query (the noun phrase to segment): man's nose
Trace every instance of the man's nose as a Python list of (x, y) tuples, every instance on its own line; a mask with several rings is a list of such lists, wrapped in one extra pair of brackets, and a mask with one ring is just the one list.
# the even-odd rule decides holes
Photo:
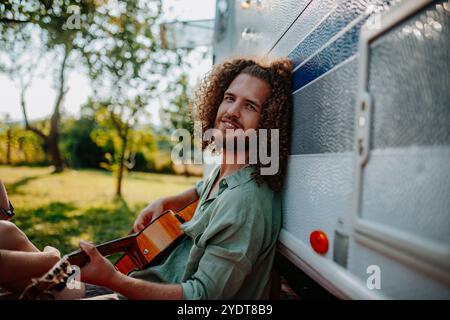
[(241, 102), (237, 100), (236, 100), (229, 109), (227, 113), (230, 115), (235, 117), (238, 118), (240, 117), (241, 106)]

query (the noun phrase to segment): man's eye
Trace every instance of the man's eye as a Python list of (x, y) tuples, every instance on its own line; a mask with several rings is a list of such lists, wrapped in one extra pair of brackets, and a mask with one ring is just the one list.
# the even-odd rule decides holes
[(233, 98), (229, 96), (228, 96), (224, 98), (224, 100), (229, 101), (233, 101)]
[(254, 105), (249, 104), (247, 105), (248, 109), (249, 109), (253, 111), (256, 111), (256, 107), (252, 106)]

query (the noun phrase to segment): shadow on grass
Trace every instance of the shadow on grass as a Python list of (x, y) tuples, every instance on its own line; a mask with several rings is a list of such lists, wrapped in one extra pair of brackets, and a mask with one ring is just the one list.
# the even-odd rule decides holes
[[(140, 181), (151, 182), (161, 184), (163, 184), (167, 182), (167, 174), (165, 174), (153, 173), (154, 176), (142, 176), (130, 174), (127, 178), (127, 179), (132, 180), (136, 180)], [(183, 176), (172, 175), (172, 179), (178, 184), (190, 186), (192, 186), (193, 182), (193, 181), (189, 180), (189, 178)], [(195, 178), (199, 180), (202, 177), (197, 177), (191, 176), (190, 178)]]
[(81, 209), (71, 203), (53, 202), (46, 206), (25, 210), (17, 210), (17, 214), (14, 221), (18, 227), (22, 229), (28, 237), (39, 249), (43, 249), (46, 245), (50, 245), (59, 249), (63, 255), (77, 249), (78, 249), (78, 241), (83, 239), (97, 244), (127, 235), (131, 229), (135, 216), (134, 212), (131, 211), (125, 200), (119, 198), (114, 200), (111, 204), (84, 209)]
[(44, 173), (46, 174), (43, 174), (32, 176), (25, 177), (13, 183), (5, 184), (6, 189), (8, 190), (8, 194), (11, 195), (22, 195), (25, 193), (20, 192), (19, 189), (24, 186), (28, 184), (31, 181), (50, 175), (49, 173)]

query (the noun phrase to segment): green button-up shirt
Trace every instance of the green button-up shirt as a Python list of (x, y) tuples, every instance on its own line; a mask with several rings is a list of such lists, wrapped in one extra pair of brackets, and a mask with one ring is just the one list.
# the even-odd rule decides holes
[(200, 198), (198, 206), (192, 220), (183, 224), (182, 228), (187, 236), (161, 264), (143, 271), (132, 273), (133, 277), (154, 281), (170, 283), (181, 283), (184, 299), (257, 299), (268, 298), (270, 276), (275, 252), (275, 248), (281, 225), (281, 204), (280, 195), (274, 192), (265, 184), (258, 186), (251, 176), (252, 168), (244, 167), (220, 181), (218, 191), (207, 198), (220, 170), (220, 166), (216, 166), (207, 179), (196, 183), (196, 190)]

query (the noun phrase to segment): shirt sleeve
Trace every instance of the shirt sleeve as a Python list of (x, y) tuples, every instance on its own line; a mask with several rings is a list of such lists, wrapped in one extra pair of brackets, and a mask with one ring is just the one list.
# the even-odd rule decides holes
[(197, 268), (191, 277), (182, 282), (183, 294), (183, 299), (231, 299), (241, 287), (246, 277), (250, 272), (263, 246), (264, 232), (264, 223), (261, 219), (261, 205), (253, 203), (249, 205), (244, 196), (238, 201), (230, 202), (222, 207), (212, 219), (204, 233), (195, 239), (191, 253), (201, 255)]

